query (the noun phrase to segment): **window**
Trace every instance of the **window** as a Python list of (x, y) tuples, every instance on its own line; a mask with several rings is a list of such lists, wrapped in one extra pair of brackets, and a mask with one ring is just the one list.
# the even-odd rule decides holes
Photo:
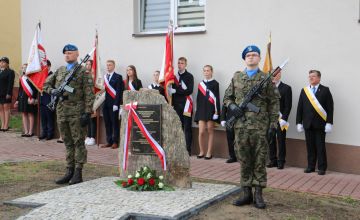
[(205, 8), (206, 0), (140, 0), (138, 8), (139, 8), (139, 13), (136, 15), (139, 16), (139, 24), (137, 28), (139, 34), (152, 34), (165, 33), (169, 24), (169, 20), (173, 20), (175, 26), (177, 27), (176, 32), (198, 32), (205, 31)]

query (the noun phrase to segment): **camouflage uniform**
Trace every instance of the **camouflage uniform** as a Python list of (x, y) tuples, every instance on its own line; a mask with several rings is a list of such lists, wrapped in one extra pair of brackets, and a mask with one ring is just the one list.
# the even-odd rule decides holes
[[(275, 127), (279, 116), (279, 102), (280, 96), (276, 87), (269, 83), (263, 90), (260, 97), (254, 98), (252, 102), (254, 105), (260, 108), (260, 113), (248, 112), (245, 113), (246, 121), (237, 120), (234, 125), (235, 133), (235, 145), (237, 157), (240, 159), (241, 167), (241, 178), (240, 182), (242, 187), (250, 187), (255, 186), (266, 187), (267, 179), (266, 169), (265, 165), (267, 156), (268, 144), (266, 138), (266, 134), (269, 126)], [(237, 71), (233, 77), (231, 83), (225, 92), (224, 99), (224, 105), (228, 106), (230, 103), (235, 102), (236, 104), (240, 104), (247, 93), (250, 89), (266, 77), (266, 74), (260, 71), (256, 73), (253, 77), (249, 78), (245, 72)]]
[[(58, 103), (56, 108), (57, 116), (57, 122), (58, 122), (60, 131), (63, 136), (64, 143), (66, 147), (66, 156), (67, 168), (71, 167), (82, 168), (84, 163), (87, 161), (87, 151), (84, 143), (86, 132), (85, 128), (81, 127), (80, 122), (80, 116), (84, 113), (91, 113), (94, 100), (93, 85), (93, 80), (90, 74), (86, 74), (86, 69), (83, 67), (78, 70), (73, 79), (70, 83), (69, 86), (74, 88), (74, 93), (64, 92), (64, 100)], [(51, 94), (51, 89), (58, 88), (70, 71), (67, 71), (65, 66), (62, 66), (53, 74), (48, 77), (44, 85), (44, 91)]]

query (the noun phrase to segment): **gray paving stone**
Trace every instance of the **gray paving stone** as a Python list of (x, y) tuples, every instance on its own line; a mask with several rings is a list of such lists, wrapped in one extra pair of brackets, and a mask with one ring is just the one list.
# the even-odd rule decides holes
[[(192, 189), (177, 189), (173, 191), (139, 192), (129, 191), (117, 186), (114, 182), (119, 178), (115, 177), (106, 177), (74, 185), (60, 188), (16, 199), (5, 203), (10, 205), (38, 207), (18, 219), (24, 220), (33, 219), (131, 219), (186, 219), (196, 214), (201, 210), (233, 193), (238, 192), (239, 188), (233, 185), (216, 184), (202, 183), (194, 182)], [(40, 208), (38, 204), (43, 204)]]

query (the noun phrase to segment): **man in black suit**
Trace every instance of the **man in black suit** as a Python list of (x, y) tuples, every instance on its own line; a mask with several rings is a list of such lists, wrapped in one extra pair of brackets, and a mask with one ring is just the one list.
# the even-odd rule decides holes
[[(280, 115), (278, 125), (271, 138), (269, 146), (269, 157), (270, 161), (267, 165), (268, 168), (275, 167), (279, 169), (283, 169), (285, 164), (286, 150), (286, 132), (289, 126), (288, 120), (289, 116), (292, 106), (292, 90), (290, 86), (286, 84), (281, 81), (281, 72), (273, 79), (273, 83), (274, 83), (278, 89), (281, 97), (280, 100)], [(277, 146), (278, 148), (278, 158), (277, 155)]]
[(307, 168), (303, 171), (306, 173), (315, 172), (316, 161), (318, 164), (318, 174), (324, 176), (327, 168), (327, 161), (325, 143), (325, 139), (326, 133), (332, 132), (333, 117), (334, 105), (332, 96), (329, 88), (320, 84), (321, 74), (319, 70), (309, 70), (309, 79), (310, 85), (302, 89), (299, 99), (296, 121), (298, 132), (302, 132), (305, 128), (305, 134), (307, 149), (307, 157), (308, 163)]
[[(43, 91), (40, 97), (40, 112), (41, 116), (40, 117), (41, 121), (41, 125), (42, 131), (39, 140), (43, 140), (44, 139), (49, 140), (53, 139), (54, 135), (54, 112), (50, 110), (47, 106), (51, 101), (51, 97), (47, 92)], [(51, 62), (47, 59), (48, 75), (49, 77), (52, 73), (51, 68)]]
[(172, 102), (173, 106), (179, 117), (185, 134), (186, 145), (189, 155), (191, 155), (192, 133), (192, 98), (190, 102), (190, 99), (193, 92), (194, 82), (193, 75), (186, 70), (187, 63), (187, 59), (184, 57), (180, 57), (178, 60), (178, 73), (177, 78), (179, 82), (177, 86), (175, 82), (171, 90), (172, 94)]
[(123, 93), (124, 89), (124, 85), (123, 80), (121, 75), (114, 72), (115, 68), (115, 60), (108, 60), (106, 64), (108, 73), (104, 76), (105, 86), (106, 91), (104, 104), (103, 107), (103, 113), (106, 131), (107, 144), (101, 146), (101, 148), (105, 148), (110, 147), (114, 149), (118, 148), (119, 141), (120, 125), (118, 117), (119, 113), (120, 104), (122, 104)]

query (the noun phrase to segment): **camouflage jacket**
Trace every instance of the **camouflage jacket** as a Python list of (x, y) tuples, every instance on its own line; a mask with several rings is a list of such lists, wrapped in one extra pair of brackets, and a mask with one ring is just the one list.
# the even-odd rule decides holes
[[(87, 74), (85, 68), (81, 67), (77, 72), (72, 80), (69, 85), (70, 87), (74, 88), (74, 93), (69, 93), (65, 91), (63, 97), (64, 95), (64, 100), (58, 102), (56, 109), (58, 116), (62, 117), (69, 116), (79, 116), (83, 113), (91, 113), (94, 100), (95, 96), (93, 90), (93, 80), (90, 74)], [(48, 77), (45, 82), (43, 90), (51, 95), (51, 89), (58, 88), (70, 71), (67, 71), (65, 66), (62, 66), (53, 74)]]
[[(253, 104), (260, 108), (260, 112), (257, 113), (246, 111), (245, 115), (246, 121), (237, 120), (234, 126), (236, 128), (241, 128), (261, 130), (267, 130), (269, 126), (276, 127), (278, 121), (279, 115), (280, 103), (279, 105), (280, 95), (278, 90), (270, 81), (262, 91), (261, 96), (255, 97), (252, 101)], [(234, 75), (228, 88), (226, 89), (223, 101), (225, 106), (227, 106), (234, 101), (236, 104), (240, 104), (250, 89), (266, 77), (266, 74), (260, 71), (250, 78), (248, 76), (245, 72), (237, 71)]]

